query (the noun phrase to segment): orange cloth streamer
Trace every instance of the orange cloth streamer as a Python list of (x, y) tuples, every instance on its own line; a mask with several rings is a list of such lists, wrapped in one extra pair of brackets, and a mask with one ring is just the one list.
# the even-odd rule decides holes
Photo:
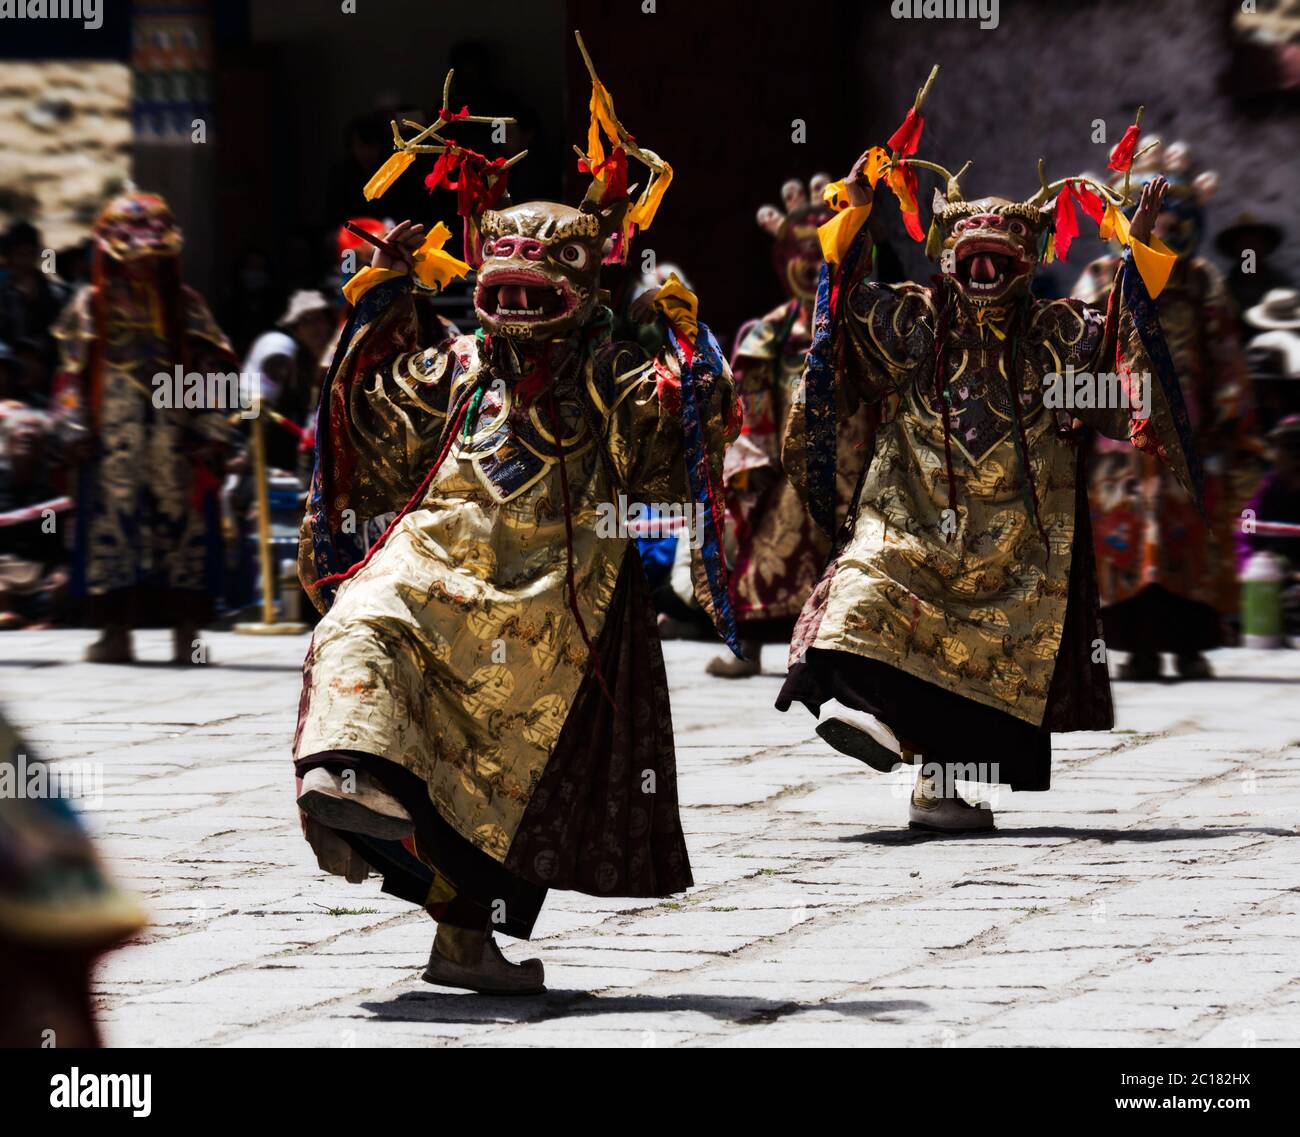
[(890, 168), (886, 176), (887, 183), (897, 197), (905, 226), (909, 235), (916, 241), (923, 241), (925, 236), (920, 223), (919, 207), (916, 200), (917, 180), (915, 173), (905, 161), (901, 161)]
[(655, 309), (665, 316), (676, 332), (693, 347), (698, 336), (698, 298), (678, 278), (675, 273), (670, 273), (666, 282), (660, 287), (654, 303)]
[(439, 220), (412, 256), (414, 273), (423, 285), (431, 290), (440, 291), (450, 280), (466, 277), (471, 266), (441, 249), (452, 235), (446, 225)]
[(406, 151), (397, 151), (389, 157), (364, 186), (363, 195), (368, 200), (373, 200), (383, 195), (414, 161), (416, 154)]
[(630, 209), (627, 216), (628, 222), (641, 231), (648, 229), (653, 221), (663, 197), (673, 178), (672, 166), (665, 162), (661, 171), (654, 174), (638, 200)]
[(1135, 264), (1149, 294), (1153, 299), (1157, 298), (1164, 289), (1177, 258), (1176, 254), (1157, 238), (1153, 236), (1149, 244), (1133, 238), (1131, 244)]

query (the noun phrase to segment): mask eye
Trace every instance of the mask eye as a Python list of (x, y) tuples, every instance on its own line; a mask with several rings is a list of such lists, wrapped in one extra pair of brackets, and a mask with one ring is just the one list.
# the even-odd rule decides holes
[(565, 266), (580, 270), (587, 266), (590, 255), (588, 249), (580, 243), (574, 242), (568, 242), (560, 247), (556, 255), (557, 259)]
[(1012, 234), (1023, 237), (1027, 234), (1028, 230), (1024, 222), (1017, 219), (1013, 219), (1009, 222), (1008, 229)]

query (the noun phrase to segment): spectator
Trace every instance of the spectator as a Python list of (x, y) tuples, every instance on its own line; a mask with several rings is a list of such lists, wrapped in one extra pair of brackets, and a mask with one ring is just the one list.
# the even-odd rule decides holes
[(0, 632), (50, 621), (61, 605), (67, 581), (61, 514), (71, 502), (57, 494), (51, 474), (54, 463), (52, 423), (46, 414), (16, 402), (0, 402), (0, 550)]
[(0, 339), (21, 355), (28, 355), (37, 368), (26, 376), (31, 396), (43, 405), (49, 400), (49, 381), (57, 361), (57, 348), (50, 330), (70, 298), (72, 291), (54, 275), (54, 258), (45, 260), (39, 231), (27, 221), (15, 221), (0, 238), (0, 250), (4, 255), (5, 271), (0, 278)]

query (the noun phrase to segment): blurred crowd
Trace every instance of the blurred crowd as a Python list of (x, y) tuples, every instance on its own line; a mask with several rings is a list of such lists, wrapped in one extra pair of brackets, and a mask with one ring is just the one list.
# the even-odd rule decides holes
[[(122, 630), (158, 619), (178, 628), (177, 661), (195, 628), (248, 619), (261, 603), (259, 540), (269, 538), (280, 615), (306, 619), (311, 609), (293, 592), (298, 521), (310, 478), (318, 391), (349, 312), (340, 285), (371, 258), (372, 245), (356, 231), (379, 236), (394, 216), (427, 213), (429, 201), (384, 202), (385, 218), (373, 217), (354, 189), (382, 158), (384, 113), (352, 122), (345, 155), (330, 181), (331, 214), (339, 221), (320, 256), (303, 258), (293, 273), (280, 272), (264, 252), (247, 250), (228, 289), (215, 299), (214, 314), (174, 276), (142, 277), (133, 251), (113, 253), (115, 234), (103, 227), (75, 249), (47, 251), (39, 229), (25, 219), (11, 222), (0, 237), (0, 630), (84, 624), (111, 628), (97, 658), (130, 659)], [(1208, 390), (1245, 380), (1244, 398), (1233, 415), (1257, 461), (1238, 495), (1262, 526), (1236, 526), (1226, 539), (1241, 575), (1252, 552), (1266, 549), (1285, 559), (1288, 584), (1300, 562), (1300, 541), (1287, 529), (1300, 521), (1300, 294), (1269, 258), (1286, 236), (1278, 226), (1244, 214), (1215, 234), (1215, 246), (1234, 270), (1223, 276), (1201, 257), (1208, 288), (1224, 299), (1224, 320), (1214, 323), (1206, 373), (1195, 381)], [(208, 366), (239, 370), (245, 394), (258, 392), (266, 468), (259, 476), (253, 461), (251, 416), (229, 407), (220, 426), (174, 442), (176, 452), (131, 450), (143, 435), (126, 431), (123, 458), (148, 474), (150, 461), (186, 468), (186, 491), (197, 504), (212, 539), (194, 540), (202, 581), (185, 578), (179, 588), (206, 592), (205, 602), (166, 612), (155, 603), (127, 604), (126, 594), (168, 585), (166, 564), (95, 589), (91, 577), (116, 543), (160, 542), (153, 557), (166, 562), (165, 547), (180, 531), (159, 499), (104, 532), (103, 514), (116, 508), (101, 484), (112, 481), (105, 432), (96, 368), (132, 372), (137, 386), (177, 364), (195, 365), (191, 344), (214, 351)], [(427, 342), (474, 327), (469, 289), (464, 284), (421, 302)], [(618, 313), (633, 297), (678, 266), (663, 266), (650, 279), (615, 268), (603, 279)], [(142, 330), (150, 306), (191, 308), (177, 317), (185, 325)], [(675, 551), (645, 546), (647, 567), (668, 581)], [(265, 535), (258, 529), (256, 476), (267, 479), (271, 514)], [(121, 342), (139, 333), (139, 359), (99, 347), (96, 338)], [(115, 613), (87, 601), (107, 587), (125, 598)], [(1086, 294), (1107, 269), (1101, 261), (1085, 270), (1074, 294)], [(114, 295), (114, 272), (127, 282), (120, 309), (89, 298)], [(153, 290), (134, 324), (130, 289)], [(680, 616), (679, 606), (664, 588), (665, 608)], [(1234, 639), (1237, 619), (1227, 611), (1228, 643)], [(896, 263), (882, 237), (880, 263)]]

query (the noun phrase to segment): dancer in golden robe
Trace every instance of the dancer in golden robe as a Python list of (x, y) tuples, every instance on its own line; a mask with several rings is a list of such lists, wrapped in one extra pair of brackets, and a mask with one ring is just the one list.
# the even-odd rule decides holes
[[(323, 867), (357, 881), (378, 870), (386, 888), (424, 907), (440, 923), (424, 977), (430, 982), (492, 992), (534, 992), (543, 986), (542, 962), (508, 963), (490, 933), (527, 938), (548, 888), (574, 889), (600, 896), (662, 897), (693, 882), (678, 813), (672, 728), (664, 666), (642, 567), (624, 521), (631, 503), (685, 503), (705, 516), (696, 565), (699, 598), (734, 644), (720, 544), (720, 479), (724, 448), (740, 425), (730, 374), (689, 293), (672, 279), (650, 299), (662, 324), (663, 350), (652, 356), (636, 343), (614, 339), (599, 285), (601, 263), (624, 256), (633, 234), (649, 225), (671, 170), (623, 132), (593, 71), (595, 123), (583, 167), (594, 179), (579, 209), (551, 202), (507, 203), (505, 160), (480, 156), (442, 134), (449, 122), (406, 140), (371, 185), (380, 188), (431, 133), (440, 154), (431, 183), (455, 173), (466, 217), (466, 255), (476, 269), (477, 334), (424, 343), (412, 298), (412, 283), (433, 284), (469, 268), (440, 249), (448, 234), (404, 221), (387, 234), (371, 265), (345, 288), (355, 307), (323, 395), (317, 435), (318, 457), (302, 548), (303, 581), (326, 608), (307, 656), (295, 753), (306, 831)], [(626, 191), (629, 155), (651, 170), (642, 196), (633, 203)], [(356, 539), (365, 521), (397, 514), (366, 552)]]

